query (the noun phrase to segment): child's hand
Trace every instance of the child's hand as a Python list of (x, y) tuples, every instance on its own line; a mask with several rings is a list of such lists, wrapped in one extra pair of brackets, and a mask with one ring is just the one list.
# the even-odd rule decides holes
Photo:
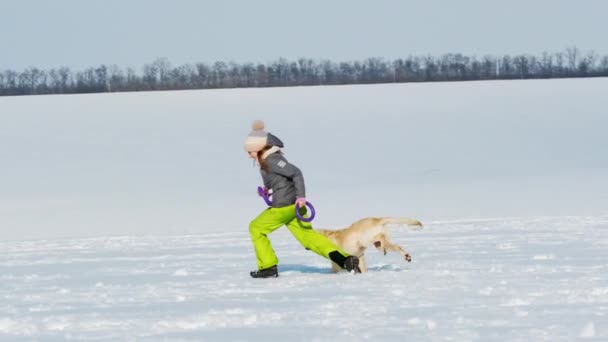
[(298, 198), (297, 198), (295, 203), (298, 207), (302, 208), (306, 206), (306, 198), (302, 197)]

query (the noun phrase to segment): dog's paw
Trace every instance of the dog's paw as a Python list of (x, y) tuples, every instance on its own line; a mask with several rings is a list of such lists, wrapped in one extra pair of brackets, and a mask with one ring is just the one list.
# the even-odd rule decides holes
[(405, 259), (407, 262), (411, 262), (412, 260), (411, 256), (408, 254), (405, 255)]

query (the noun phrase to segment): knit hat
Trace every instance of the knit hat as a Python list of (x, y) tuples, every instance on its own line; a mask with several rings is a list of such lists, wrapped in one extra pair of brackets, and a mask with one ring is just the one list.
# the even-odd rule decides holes
[(255, 120), (252, 125), (252, 130), (245, 141), (245, 150), (248, 152), (257, 152), (261, 150), (266, 146), (267, 142), (267, 132), (264, 131), (264, 123), (260, 120)]
[(255, 120), (252, 125), (252, 130), (245, 141), (245, 150), (249, 152), (257, 152), (261, 151), (264, 147), (269, 146), (277, 146), (281, 148), (284, 146), (281, 140), (277, 137), (269, 133), (264, 130), (264, 122), (260, 120)]

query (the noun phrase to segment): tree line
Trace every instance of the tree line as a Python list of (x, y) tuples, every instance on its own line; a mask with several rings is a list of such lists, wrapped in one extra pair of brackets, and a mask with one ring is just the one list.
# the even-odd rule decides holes
[(212, 64), (201, 63), (172, 66), (167, 58), (159, 58), (138, 71), (130, 67), (125, 69), (115, 65), (92, 67), (79, 71), (74, 71), (67, 67), (54, 68), (47, 70), (31, 67), (19, 72), (12, 70), (0, 71), (0, 96), (141, 91), (262, 87), (391, 83), (450, 81), (563, 78), (574, 77), (597, 77), (608, 76), (608, 56), (600, 56), (592, 51), (583, 54), (578, 48), (573, 47), (557, 53), (543, 53), (539, 56), (525, 54), (514, 56), (485, 56), (481, 58), (459, 54), (445, 54), (441, 56), (413, 56), (391, 60), (379, 58), (370, 58), (360, 61), (338, 62), (305, 58), (294, 60), (281, 59), (268, 63), (240, 63), (218, 61)]

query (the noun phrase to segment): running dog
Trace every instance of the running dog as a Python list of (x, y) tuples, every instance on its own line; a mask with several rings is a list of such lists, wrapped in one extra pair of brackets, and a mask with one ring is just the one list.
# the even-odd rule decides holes
[[(362, 272), (367, 272), (367, 267), (364, 256), (365, 250), (372, 245), (377, 249), (386, 255), (388, 251), (398, 252), (404, 257), (407, 262), (411, 262), (412, 258), (406, 250), (390, 241), (387, 226), (390, 225), (407, 225), (414, 229), (422, 229), (422, 223), (418, 220), (407, 218), (394, 218), (388, 217), (376, 218), (371, 217), (362, 219), (343, 229), (335, 230), (318, 229), (319, 233), (327, 237), (346, 252), (359, 258), (359, 267)], [(332, 271), (338, 272), (343, 269), (332, 262)]]

